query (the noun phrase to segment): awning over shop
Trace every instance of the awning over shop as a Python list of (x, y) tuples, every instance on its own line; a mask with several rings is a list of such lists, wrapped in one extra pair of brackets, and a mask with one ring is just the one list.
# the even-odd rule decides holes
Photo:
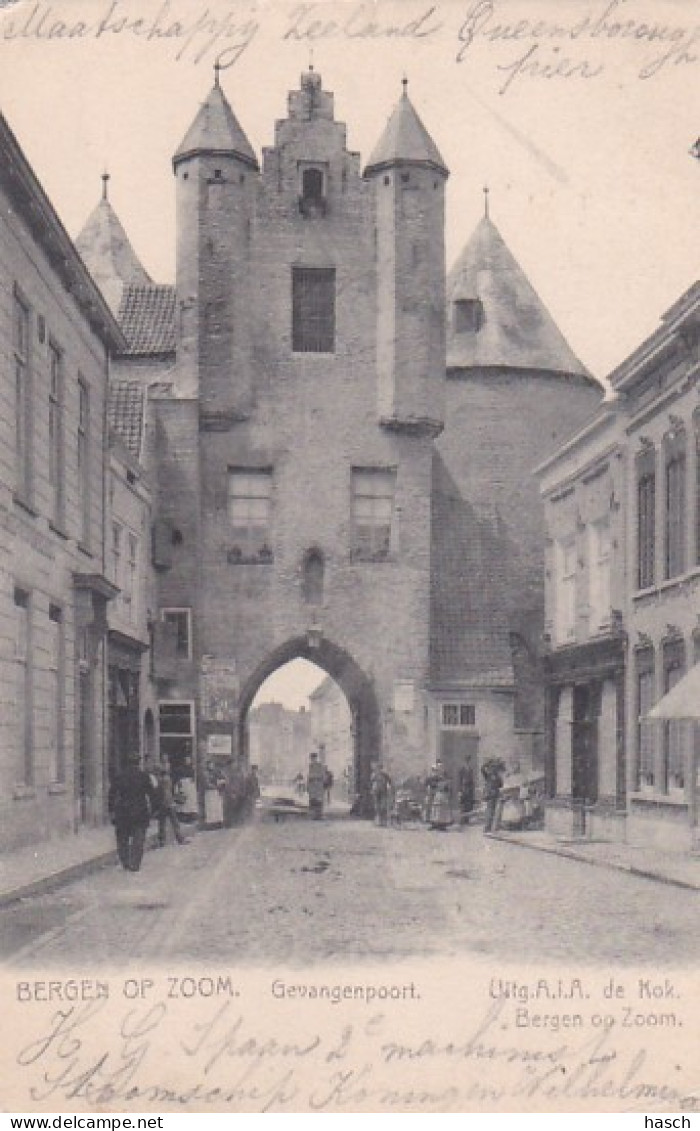
[(700, 721), (700, 663), (696, 663), (679, 681), (668, 693), (664, 695), (648, 714), (647, 719), (690, 719)]

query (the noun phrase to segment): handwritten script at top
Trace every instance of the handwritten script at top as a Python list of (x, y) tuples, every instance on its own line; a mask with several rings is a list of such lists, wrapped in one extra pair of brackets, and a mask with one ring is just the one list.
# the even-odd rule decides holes
[(448, 1112), (519, 1103), (609, 1102), (617, 1109), (653, 1108), (665, 1104), (680, 1112), (700, 1110), (697, 1090), (683, 1087), (682, 1075), (670, 1082), (658, 1077), (653, 1057), (638, 1043), (631, 1052), (618, 1043), (614, 1030), (558, 1033), (556, 1039), (511, 1033), (504, 1000), (493, 1001), (482, 1015), (440, 1026), (440, 1032), (412, 1029), (410, 1039), (398, 1017), (381, 1014), (324, 1019), (323, 1033), (310, 1029), (296, 1034), (286, 1024), (275, 1031), (269, 1018), (255, 1021), (231, 1001), (208, 1006), (194, 1018), (166, 1002), (112, 1005), (104, 999), (43, 1013), (36, 1033), (16, 1057), (27, 1099), (34, 1103), (81, 1102), (89, 1106), (156, 1105), (161, 1110), (221, 1110), (267, 1112), (387, 1110)]
[(223, 69), (234, 66), (256, 41), (291, 46), (333, 40), (359, 44), (428, 43), (444, 49), (455, 64), (485, 63), (494, 77), (498, 93), (504, 96), (527, 80), (595, 80), (612, 71), (619, 83), (629, 67), (629, 76), (648, 81), (674, 68), (696, 66), (700, 60), (700, 22), (674, 23), (663, 4), (652, 6), (659, 18), (644, 18), (634, 0), (603, 0), (556, 6), (535, 0), (529, 5), (511, 0), (449, 0), (431, 5), (409, 0), (400, 8), (361, 0), (357, 3), (304, 2), (292, 7), (219, 0), (195, 7), (186, 0), (164, 0), (158, 5), (136, 0), (108, 0), (88, 16), (84, 5), (73, 5), (70, 0), (0, 0), (0, 39), (7, 44), (29, 40), (67, 45), (87, 40), (121, 40), (170, 47), (177, 62), (210, 63), (216, 60)]

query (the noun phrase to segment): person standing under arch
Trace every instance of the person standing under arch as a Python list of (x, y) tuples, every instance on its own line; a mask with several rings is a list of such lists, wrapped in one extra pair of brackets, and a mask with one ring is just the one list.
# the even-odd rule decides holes
[(140, 753), (132, 752), (128, 757), (126, 768), (112, 781), (108, 795), (108, 809), (115, 828), (118, 857), (124, 869), (135, 872), (140, 870), (149, 821), (158, 808), (157, 792), (148, 773), (140, 765)]
[(307, 777), (307, 790), (309, 802), (309, 811), (312, 820), (320, 820), (323, 816), (325, 785), (325, 772), (323, 764), (320, 762), (318, 753), (314, 751), (309, 754), (309, 763)]

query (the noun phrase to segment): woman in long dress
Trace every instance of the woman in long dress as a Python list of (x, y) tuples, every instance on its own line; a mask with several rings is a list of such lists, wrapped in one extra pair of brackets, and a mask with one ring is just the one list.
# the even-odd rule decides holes
[(430, 828), (445, 831), (453, 822), (453, 817), (450, 784), (446, 776), (441, 761), (433, 766), (426, 783), (427, 787), (427, 822)]

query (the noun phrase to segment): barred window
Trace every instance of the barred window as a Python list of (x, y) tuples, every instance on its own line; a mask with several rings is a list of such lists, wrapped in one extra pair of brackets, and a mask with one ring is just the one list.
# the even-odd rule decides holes
[(332, 353), (335, 349), (335, 304), (336, 274), (334, 268), (292, 268), (292, 347), (294, 352), (313, 352)]
[(391, 531), (395, 491), (396, 471), (392, 469), (352, 469), (352, 498), (353, 556), (368, 560), (382, 559), (389, 555), (391, 546)]

